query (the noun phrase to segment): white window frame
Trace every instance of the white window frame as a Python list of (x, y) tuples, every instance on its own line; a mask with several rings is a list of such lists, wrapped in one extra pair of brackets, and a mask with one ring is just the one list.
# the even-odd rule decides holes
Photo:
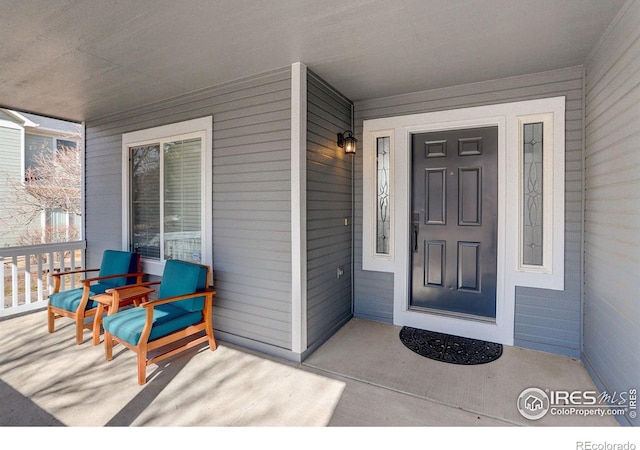
[[(565, 97), (551, 98), (367, 120), (363, 121), (363, 269), (394, 273), (394, 297), (393, 320), (395, 325), (404, 325), (511, 345), (514, 341), (515, 305), (515, 287), (519, 286), (563, 290), (564, 282), (565, 112)], [(498, 126), (498, 212), (496, 320), (486, 322), (419, 312), (409, 308), (409, 284), (410, 262), (409, 248), (410, 194), (410, 136), (414, 133), (482, 127)], [(544, 202), (552, 213), (546, 215), (551, 221), (548, 226), (552, 229), (545, 237), (545, 243), (550, 249), (544, 252), (552, 259), (543, 270), (520, 264), (522, 186), (520, 127), (521, 119), (529, 120), (532, 116), (544, 116), (551, 120), (553, 133), (543, 176), (550, 185), (543, 195), (550, 196)], [(392, 177), (394, 181), (392, 188), (392, 255), (386, 260), (375, 255), (375, 235), (371, 234), (376, 219), (375, 190), (375, 158), (371, 155), (375, 150), (375, 137), (393, 130)]]
[[(122, 241), (123, 249), (129, 251), (131, 244), (131, 189), (130, 156), (129, 151), (131, 147), (153, 143), (163, 140), (168, 140), (175, 137), (179, 138), (190, 135), (198, 135), (202, 137), (201, 174), (201, 210), (202, 250), (201, 263), (212, 266), (213, 261), (212, 238), (212, 136), (213, 120), (212, 116), (200, 118), (152, 128), (122, 134)], [(159, 276), (163, 273), (165, 261), (142, 258), (142, 270), (146, 273)]]

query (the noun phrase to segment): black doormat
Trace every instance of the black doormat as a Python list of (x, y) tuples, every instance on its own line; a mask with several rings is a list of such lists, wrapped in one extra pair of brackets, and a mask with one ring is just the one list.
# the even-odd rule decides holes
[(434, 360), (461, 365), (475, 365), (489, 363), (499, 358), (502, 354), (503, 346), (499, 344), (441, 333), (418, 329), (404, 326), (401, 330), (399, 336), (402, 343), (411, 350), (420, 355)]

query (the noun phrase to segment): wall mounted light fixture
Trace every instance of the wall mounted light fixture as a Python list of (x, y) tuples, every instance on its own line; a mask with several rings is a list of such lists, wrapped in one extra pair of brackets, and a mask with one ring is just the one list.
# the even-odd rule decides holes
[(357, 139), (353, 135), (352, 131), (348, 130), (343, 133), (337, 133), (337, 143), (338, 147), (343, 148), (346, 154), (356, 154), (356, 147)]

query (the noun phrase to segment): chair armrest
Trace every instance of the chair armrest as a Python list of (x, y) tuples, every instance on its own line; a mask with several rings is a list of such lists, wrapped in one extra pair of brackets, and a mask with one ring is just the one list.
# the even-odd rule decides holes
[(77, 270), (60, 272), (53, 272), (48, 274), (54, 279), (53, 293), (58, 293), (60, 288), (61, 278), (63, 276), (76, 274), (81, 273), (95, 272), (101, 269), (81, 269)]
[[(128, 277), (126, 278), (132, 277), (136, 277), (141, 281), (142, 277), (147, 274), (140, 272), (134, 273), (118, 274), (88, 278), (82, 281), (86, 285), (87, 285), (93, 282), (108, 279), (119, 278)], [(138, 284), (140, 283), (135, 283)]]
[(145, 322), (138, 345), (146, 346), (153, 326), (154, 312), (154, 307), (160, 305), (187, 299), (206, 296), (203, 311), (203, 317), (210, 315), (212, 309), (213, 297), (216, 293), (216, 291), (211, 289), (206, 289), (195, 293), (172, 297), (151, 301), (147, 303), (143, 303), (138, 307), (146, 308), (145, 313)]
[(212, 298), (216, 294), (215, 290), (208, 289), (200, 291), (194, 293), (172, 297), (155, 300), (140, 305), (141, 307), (150, 308), (164, 304), (174, 302), (191, 298), (203, 297), (203, 296)]
[(69, 271), (57, 272), (53, 272), (49, 273), (49, 276), (54, 277), (61, 277), (61, 276), (73, 274), (91, 272), (98, 271), (101, 269), (80, 269), (78, 270)]

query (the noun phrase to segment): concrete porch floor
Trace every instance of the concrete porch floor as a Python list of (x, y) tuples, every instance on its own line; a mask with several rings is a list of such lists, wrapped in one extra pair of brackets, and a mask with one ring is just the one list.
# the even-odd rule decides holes
[(108, 426), (159, 427), (389, 427), (510, 426), (618, 427), (613, 417), (547, 416), (537, 421), (526, 420), (517, 412), (516, 401), (523, 389), (530, 387), (545, 389), (597, 390), (579, 360), (508, 346), (498, 361), (478, 366), (459, 366), (433, 361), (411, 352), (397, 339), (400, 327), (354, 318), (300, 365), (220, 342), (215, 352), (202, 348), (149, 367), (147, 385), (137, 386), (134, 353), (116, 346), (113, 362), (105, 361), (103, 346), (92, 346), (88, 331), (84, 344), (76, 346), (70, 321), (58, 320), (56, 333), (47, 333), (45, 311), (38, 312), (0, 321), (0, 426), (103, 427)]

